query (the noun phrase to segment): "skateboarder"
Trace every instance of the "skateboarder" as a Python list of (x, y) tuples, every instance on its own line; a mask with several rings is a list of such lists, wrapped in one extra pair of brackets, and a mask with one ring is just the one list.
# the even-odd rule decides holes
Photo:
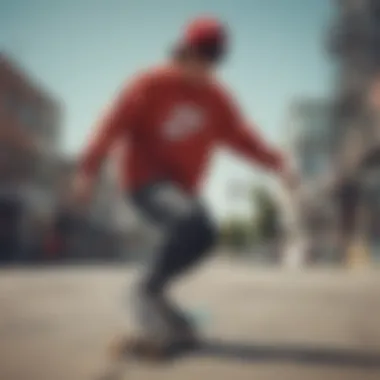
[(215, 71), (225, 59), (228, 48), (227, 27), (219, 20), (209, 17), (201, 17), (190, 22), (172, 53), (168, 62), (140, 73), (125, 86), (97, 128), (81, 159), (78, 172), (74, 182), (74, 195), (77, 202), (86, 202), (90, 197), (97, 174), (104, 158), (113, 146), (118, 145), (123, 153), (119, 163), (120, 177), (126, 197), (132, 201), (141, 213), (166, 231), (164, 240), (155, 253), (155, 261), (141, 281), (137, 290), (138, 308), (138, 319), (143, 325), (151, 345), (157, 347), (172, 343), (191, 343), (197, 340), (195, 331), (185, 317), (168, 299), (167, 291), (171, 282), (203, 260), (215, 243), (216, 229), (198, 195), (200, 184), (214, 147), (225, 146), (246, 157), (250, 161), (278, 174), (288, 187), (295, 183), (294, 176), (280, 153), (265, 143), (253, 126), (247, 123), (232, 97), (215, 76)]

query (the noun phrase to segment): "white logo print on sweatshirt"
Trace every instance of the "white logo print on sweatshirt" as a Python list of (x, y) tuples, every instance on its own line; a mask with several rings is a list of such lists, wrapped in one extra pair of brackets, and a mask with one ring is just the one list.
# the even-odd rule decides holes
[(189, 104), (181, 104), (174, 107), (171, 111), (168, 118), (164, 123), (163, 128), (163, 133), (165, 138), (172, 141), (180, 141), (185, 139), (189, 136), (199, 131), (203, 127), (205, 118), (203, 110), (199, 107), (195, 105)]

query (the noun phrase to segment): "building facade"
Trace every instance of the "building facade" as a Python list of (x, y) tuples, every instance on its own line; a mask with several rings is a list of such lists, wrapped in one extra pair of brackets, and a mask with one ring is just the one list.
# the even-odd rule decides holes
[[(379, 208), (376, 199), (380, 197), (380, 187), (376, 189), (380, 181), (375, 179), (380, 175), (380, 160), (377, 171), (372, 167), (370, 176), (361, 169), (361, 163), (366, 154), (376, 146), (380, 146), (379, 133), (379, 120), (375, 118), (368, 101), (373, 82), (380, 72), (380, 3), (376, 0), (344, 0), (336, 2), (336, 16), (329, 37), (328, 43), (332, 57), (338, 67), (336, 95), (334, 105), (334, 124), (337, 138), (336, 145), (340, 170), (337, 174), (339, 178), (336, 185), (341, 187), (341, 193), (345, 194), (350, 189), (354, 189), (357, 194), (355, 202), (344, 203), (344, 208), (339, 212), (354, 221), (350, 224), (342, 223), (350, 228), (347, 235), (353, 235), (354, 230), (363, 230), (374, 257), (380, 257), (378, 229), (374, 226), (379, 223)], [(364, 218), (356, 217), (363, 214), (368, 216)]]
[(332, 103), (327, 99), (304, 98), (296, 102), (291, 106), (287, 125), (288, 147), (292, 154), (293, 160), (301, 176), (302, 186), (297, 197), (296, 217), (298, 228), (302, 228), (302, 234), (295, 234), (302, 237), (305, 258), (312, 261), (333, 260), (335, 245), (336, 215), (335, 203), (327, 184), (331, 169), (334, 165), (335, 156), (332, 108)]
[(44, 259), (47, 254), (50, 258), (75, 259), (108, 259), (133, 256), (139, 245), (146, 237), (136, 214), (120, 190), (116, 178), (114, 161), (118, 158), (111, 157), (102, 170), (89, 208), (77, 213), (73, 211), (71, 206), (67, 203), (73, 176), (77, 165), (75, 157), (66, 157), (60, 153), (63, 109), (59, 102), (31, 79), (12, 59), (0, 53), (0, 261)]
[[(22, 256), (26, 254), (25, 247), (20, 247), (20, 242), (34, 245), (31, 239), (39, 234), (33, 230), (39, 223), (33, 219), (39, 218), (38, 213), (48, 211), (51, 207), (52, 198), (54, 198), (53, 186), (58, 160), (57, 152), (61, 132), (62, 112), (61, 105), (49, 94), (37, 84), (16, 64), (7, 56), (0, 54), (0, 201), (8, 211), (2, 219), (5, 225), (7, 221), (13, 220), (14, 226), (9, 226), (9, 236), (13, 235), (13, 243), (3, 236), (2, 240), (7, 248), (2, 251), (8, 256)], [(13, 204), (15, 216), (9, 219), (10, 208)]]
[(322, 99), (307, 98), (294, 102), (291, 108), (288, 120), (287, 132), (290, 137), (290, 145), (294, 158), (296, 164), (303, 178), (307, 181), (313, 181), (320, 178), (326, 171), (333, 159), (333, 154), (332, 117), (332, 106), (328, 99)]
[(4, 55), (0, 55), (0, 106), (1, 110), (0, 117), (2, 153), (1, 162), (7, 161), (8, 165), (1, 170), (2, 182), (13, 182), (26, 180), (39, 181), (43, 184), (48, 173), (48, 164), (53, 161), (46, 159), (50, 152), (57, 152), (59, 146), (62, 123), (62, 107), (51, 95), (47, 93), (36, 84), (12, 61)]

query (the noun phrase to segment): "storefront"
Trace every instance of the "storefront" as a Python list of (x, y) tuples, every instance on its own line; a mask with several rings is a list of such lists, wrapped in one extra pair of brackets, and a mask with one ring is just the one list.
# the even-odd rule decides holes
[(316, 194), (311, 202), (309, 198), (308, 206), (304, 208), (303, 221), (303, 228), (306, 235), (307, 243), (307, 259), (309, 263), (334, 263), (338, 262), (338, 239), (336, 217), (336, 210), (333, 199), (325, 195), (320, 195)]
[(22, 204), (18, 198), (9, 194), (2, 194), (0, 197), (0, 263), (9, 263), (15, 260), (20, 253), (21, 248), (20, 241), (20, 228), (22, 216)]
[(361, 180), (362, 182), (361, 190), (362, 188), (361, 206), (362, 214), (361, 227), (364, 231), (366, 235), (367, 244), (370, 250), (370, 255), (374, 262), (380, 262), (380, 159), (376, 166), (374, 166), (363, 171)]
[(0, 261), (4, 263), (7, 262), (25, 262), (38, 260), (43, 255), (42, 248), (42, 244), (48, 222), (49, 215), (53, 211), (53, 206), (49, 199), (49, 194), (38, 189), (30, 187), (26, 185), (20, 185), (17, 187), (0, 188)]

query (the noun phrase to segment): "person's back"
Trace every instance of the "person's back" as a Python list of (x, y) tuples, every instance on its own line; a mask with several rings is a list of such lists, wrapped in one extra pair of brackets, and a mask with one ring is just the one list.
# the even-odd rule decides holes
[(123, 187), (130, 190), (135, 190), (155, 180), (170, 179), (190, 192), (196, 190), (208, 161), (209, 156), (216, 144), (225, 144), (250, 155), (268, 165), (278, 166), (280, 157), (269, 151), (257, 135), (253, 141), (252, 131), (246, 130), (245, 121), (241, 120), (240, 112), (229, 98), (227, 94), (212, 76), (192, 77), (179, 63), (171, 62), (166, 65), (151, 69), (139, 76), (121, 92), (113, 109), (107, 114), (103, 129), (94, 138), (95, 149), (90, 143), (90, 148), (83, 157), (82, 166), (84, 170), (91, 171), (96, 165), (103, 153), (103, 148), (111, 136), (118, 135), (114, 142), (122, 145), (122, 156), (119, 169)]
[(123, 151), (123, 159), (120, 170), (123, 176), (123, 181), (130, 188), (135, 189), (151, 181), (170, 178), (188, 190), (193, 190), (197, 186), (209, 154), (215, 144), (217, 116), (216, 109), (213, 99), (213, 84), (211, 80), (195, 82), (190, 79), (175, 64), (168, 64), (158, 68), (154, 68), (142, 77), (141, 81), (146, 81), (149, 92), (146, 106), (148, 110), (142, 117), (137, 128), (130, 132)]

